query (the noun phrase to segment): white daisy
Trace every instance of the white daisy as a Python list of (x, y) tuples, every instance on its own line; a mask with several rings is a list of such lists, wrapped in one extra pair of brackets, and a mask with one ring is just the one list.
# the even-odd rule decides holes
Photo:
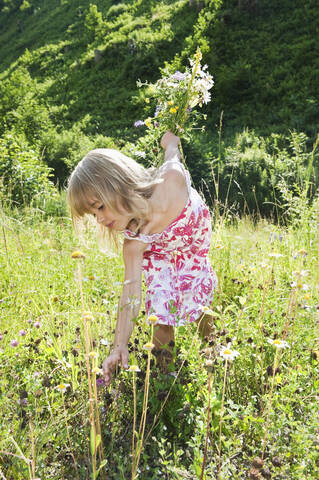
[(220, 356), (226, 360), (232, 361), (235, 357), (239, 355), (239, 352), (235, 350), (231, 350), (228, 346), (226, 347), (221, 347), (220, 354)]
[(290, 348), (289, 344), (285, 341), (278, 339), (272, 340), (274, 339), (268, 339), (268, 343), (269, 343), (275, 347), (275, 348), (279, 349)]
[(129, 372), (134, 372), (132, 373), (139, 372), (141, 371), (137, 365), (130, 365), (128, 369)]

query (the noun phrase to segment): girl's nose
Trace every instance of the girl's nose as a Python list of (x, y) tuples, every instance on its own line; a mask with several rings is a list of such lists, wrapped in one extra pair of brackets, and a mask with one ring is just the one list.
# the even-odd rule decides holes
[(102, 217), (101, 213), (99, 213), (96, 215), (96, 219), (98, 223), (102, 223), (103, 221), (103, 215)]

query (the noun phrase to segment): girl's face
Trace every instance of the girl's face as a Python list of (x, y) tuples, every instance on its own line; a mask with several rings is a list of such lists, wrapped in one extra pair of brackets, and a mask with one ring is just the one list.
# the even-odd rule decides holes
[(89, 209), (90, 213), (96, 217), (97, 222), (108, 228), (113, 229), (117, 231), (121, 231), (125, 230), (132, 219), (132, 217), (123, 207), (119, 206), (120, 213), (117, 212), (105, 205), (99, 200), (93, 198), (88, 200), (89, 202)]

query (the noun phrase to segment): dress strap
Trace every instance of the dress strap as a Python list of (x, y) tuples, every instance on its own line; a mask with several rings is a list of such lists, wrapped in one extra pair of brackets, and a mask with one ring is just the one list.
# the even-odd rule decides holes
[(175, 160), (171, 159), (173, 160), (168, 160), (163, 163), (159, 169), (161, 171), (163, 171), (168, 170), (169, 166), (169, 165), (173, 164), (178, 165), (183, 174), (184, 174), (188, 192), (189, 197), (191, 194), (191, 180), (189, 172), (185, 167), (182, 162)]

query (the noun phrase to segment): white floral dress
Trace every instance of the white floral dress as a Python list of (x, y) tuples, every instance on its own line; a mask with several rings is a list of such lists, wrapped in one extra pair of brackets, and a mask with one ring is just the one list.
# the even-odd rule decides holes
[[(138, 236), (129, 230), (124, 231), (125, 238), (138, 240), (149, 244), (145, 252), (142, 266), (147, 290), (145, 300), (145, 307), (147, 315), (154, 314), (158, 317), (159, 323), (174, 326), (180, 326), (198, 319), (202, 312), (203, 306), (208, 306), (212, 303), (214, 289), (217, 285), (217, 278), (208, 260), (211, 238), (211, 219), (209, 209), (196, 190), (191, 187), (191, 182), (189, 173), (180, 162), (173, 162), (178, 164), (184, 172), (188, 190), (188, 201), (181, 213), (163, 232), (149, 235), (140, 233)], [(161, 166), (163, 172), (173, 161), (168, 161)]]

